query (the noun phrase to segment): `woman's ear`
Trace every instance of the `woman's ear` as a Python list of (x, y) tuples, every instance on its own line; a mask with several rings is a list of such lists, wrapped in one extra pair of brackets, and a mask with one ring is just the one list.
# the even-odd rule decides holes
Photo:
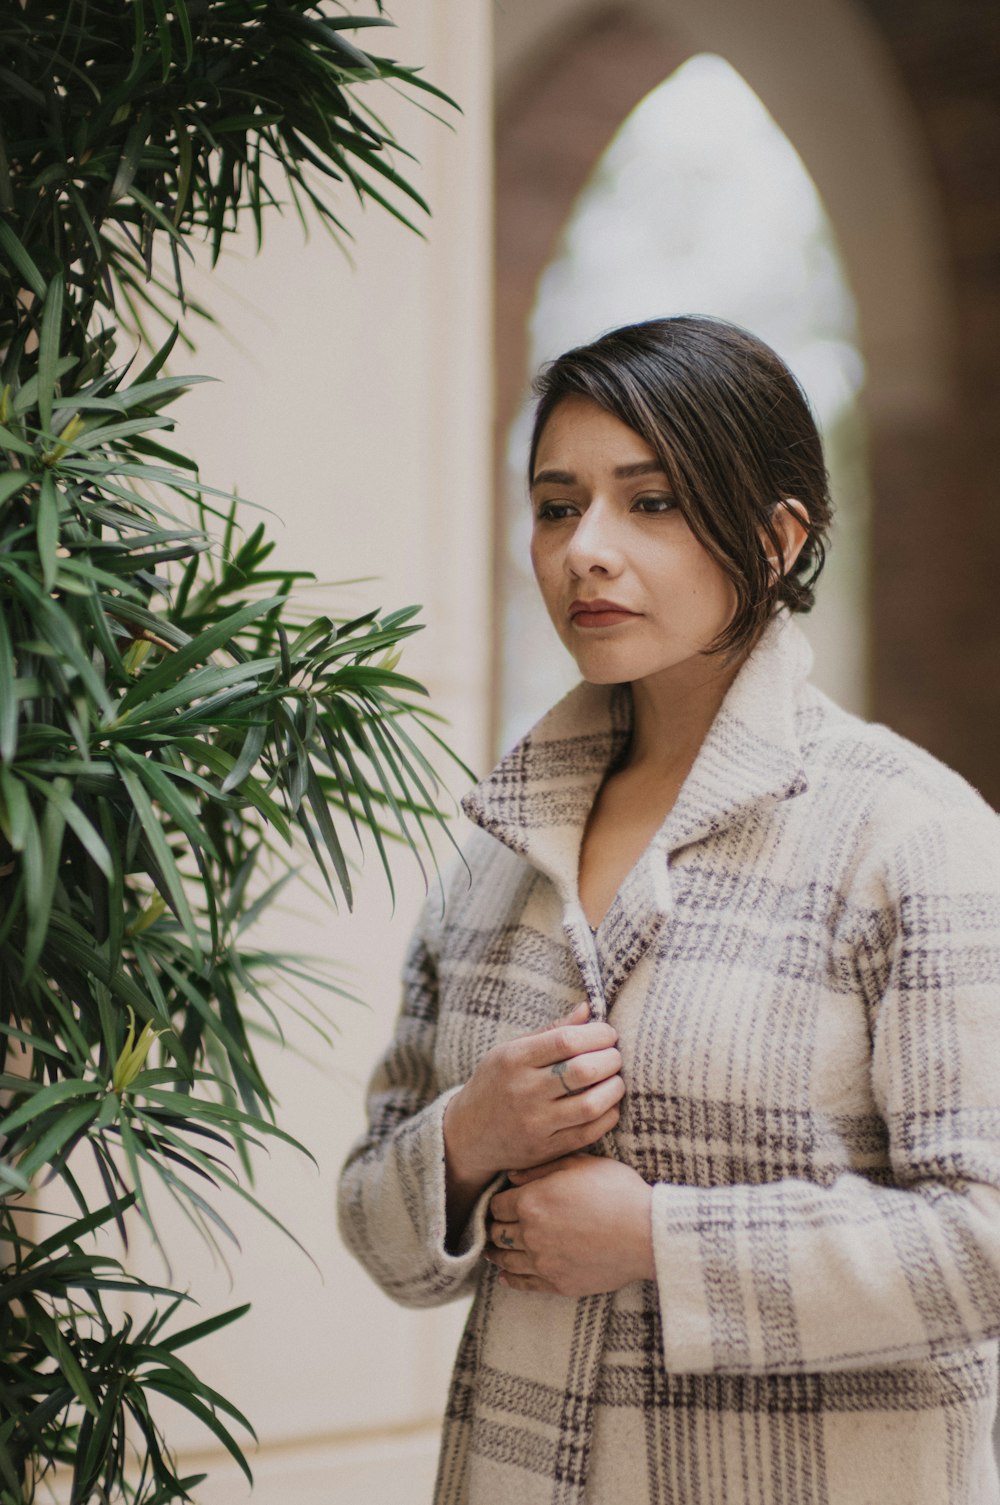
[[(783, 566), (782, 573), (787, 573), (793, 566), (808, 536), (808, 513), (802, 502), (790, 497), (776, 504), (772, 517), (772, 525), (781, 542)], [(769, 552), (766, 556), (777, 572), (779, 559)]]

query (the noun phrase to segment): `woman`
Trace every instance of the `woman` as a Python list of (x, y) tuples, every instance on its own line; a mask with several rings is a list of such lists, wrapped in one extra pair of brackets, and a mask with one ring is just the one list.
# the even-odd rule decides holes
[(713, 319), (679, 317), (619, 329), (556, 360), (542, 374), (529, 464), (534, 568), (547, 608), (583, 679), (464, 801), (476, 830), (441, 902), (430, 898), (407, 962), (405, 1000), (394, 1041), (371, 1083), (370, 1127), (342, 1173), (341, 1227), (348, 1244), (390, 1296), (417, 1306), (475, 1293), (448, 1404), (435, 1505), (862, 1505), (983, 1505), (1000, 1500), (991, 1446), (1000, 1309), (1000, 848), (997, 818), (964, 780), (900, 737), (845, 713), (807, 683), (810, 651), (791, 614), (810, 608), (830, 514), (820, 440), (800, 389), (776, 355), (748, 333)]

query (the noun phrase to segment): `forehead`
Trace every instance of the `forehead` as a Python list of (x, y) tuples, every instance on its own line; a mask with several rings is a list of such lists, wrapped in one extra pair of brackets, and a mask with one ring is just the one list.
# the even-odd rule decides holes
[(648, 441), (617, 417), (586, 396), (572, 395), (561, 400), (549, 416), (540, 434), (535, 457), (535, 475), (545, 468), (572, 469), (578, 464), (600, 464), (603, 460), (610, 466), (624, 461), (656, 461), (657, 454)]

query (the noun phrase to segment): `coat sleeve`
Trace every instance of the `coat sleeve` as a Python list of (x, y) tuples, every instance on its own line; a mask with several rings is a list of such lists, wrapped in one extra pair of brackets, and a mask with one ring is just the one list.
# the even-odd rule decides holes
[(339, 1228), (345, 1243), (387, 1295), (412, 1308), (436, 1306), (471, 1292), (486, 1240), (485, 1226), (489, 1197), (499, 1188), (501, 1177), (482, 1190), (455, 1249), (446, 1246), (446, 1199), (443, 1121), (446, 1104), (460, 1087), (441, 1091), (435, 1074), (435, 1042), (438, 1018), (438, 977), (430, 899), (408, 951), (403, 974), (403, 1002), (392, 1041), (376, 1068), (367, 1089), (368, 1130), (352, 1148), (341, 1174), (338, 1204)]
[(653, 1186), (653, 1238), (666, 1367), (673, 1372), (765, 1373), (875, 1367), (937, 1355), (999, 1336), (1000, 1327), (1000, 823), (984, 806), (924, 822), (879, 863), (878, 902), (868, 909), (867, 937), (858, 935), (856, 983), (873, 1008), (872, 1087), (888, 1133), (890, 1171), (877, 1181), (847, 1173), (827, 1185), (798, 1180), (703, 1188), (663, 1184)]

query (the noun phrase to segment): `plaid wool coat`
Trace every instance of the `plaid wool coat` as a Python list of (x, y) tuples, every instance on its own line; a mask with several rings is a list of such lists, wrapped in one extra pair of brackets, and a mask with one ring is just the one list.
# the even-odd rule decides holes
[[(343, 1169), (340, 1206), (342, 1236), (385, 1291), (406, 1305), (427, 1306), (474, 1294), (448, 1404), (434, 1505), (993, 1505), (1000, 1497), (991, 1446), (1000, 1301), (1000, 820), (961, 778), (897, 735), (849, 716), (808, 684), (809, 646), (784, 613), (774, 619), (734, 681), (671, 813), (623, 884), (595, 938), (580, 907), (576, 879), (582, 829), (599, 783), (629, 735), (629, 690), (582, 684), (554, 709), (464, 801), (477, 830), (448, 882), (446, 908), (432, 895), (408, 957), (402, 1015), (369, 1090), (370, 1127)], [(636, 1168), (651, 1186), (656, 1281), (581, 1300), (510, 1291), (482, 1258), (487, 1187), (455, 1252), (446, 1252), (443, 1109), (489, 1047), (564, 1016), (582, 993), (618, 1030), (626, 1089), (619, 1126), (597, 1149)]]

